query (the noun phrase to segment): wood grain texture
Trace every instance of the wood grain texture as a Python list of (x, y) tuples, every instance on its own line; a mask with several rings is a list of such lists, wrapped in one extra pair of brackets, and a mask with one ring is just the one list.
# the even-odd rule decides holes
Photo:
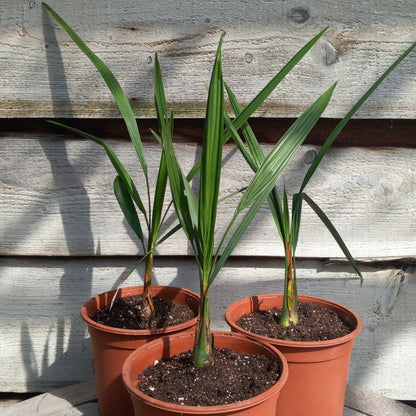
[[(123, 218), (112, 190), (115, 172), (101, 148), (92, 142), (76, 139), (65, 140), (55, 136), (44, 137), (12, 135), (1, 138), (0, 145), (2, 168), (0, 187), (0, 254), (5, 255), (53, 255), (57, 256), (132, 255), (139, 253), (139, 245)], [(415, 257), (414, 237), (416, 233), (414, 196), (416, 172), (414, 162), (416, 149), (387, 149), (333, 148), (324, 160), (307, 189), (308, 193), (329, 216), (357, 258)], [(235, 255), (271, 256), (282, 255), (282, 250), (268, 206), (264, 206), (236, 249)], [(313, 211), (305, 207), (298, 255), (306, 257), (342, 257), (342, 252)], [(253, 175), (232, 145), (225, 148), (222, 195), (226, 195), (247, 185)], [(280, 179), (279, 184), (281, 189), (285, 186), (289, 193), (296, 192), (316, 150), (315, 146), (304, 146), (299, 151)], [(108, 144), (113, 148), (125, 164), (141, 190), (143, 181), (138, 173), (137, 162), (130, 142), (109, 140)], [(160, 246), (158, 253), (165, 255), (182, 255), (190, 253), (184, 234), (180, 232)], [(191, 143), (182, 143), (179, 138), (176, 149), (186, 172), (198, 158), (198, 147)], [(218, 220), (218, 234), (222, 233), (236, 206), (238, 198), (231, 198), (222, 203)], [(150, 172), (156, 172), (159, 156), (157, 144), (149, 144), (146, 148)], [(270, 151), (271, 145), (264, 145), (265, 152)], [(172, 213), (171, 224), (176, 220)]]
[[(34, 416), (67, 416), (71, 415), (98, 416), (98, 403), (96, 402), (95, 383), (93, 381), (76, 384), (39, 395), (5, 409), (4, 416), (19, 416), (23, 414), (29, 413)], [(381, 395), (353, 386), (348, 385), (345, 398), (345, 404), (343, 412), (343, 416), (357, 416), (361, 415), (374, 416), (411, 416), (416, 414), (416, 410), (399, 402), (387, 398)]]
[(370, 391), (361, 389), (354, 386), (347, 385), (345, 404), (349, 409), (353, 409), (363, 413), (360, 414), (370, 415), (401, 416), (416, 416), (416, 409), (406, 405), (400, 402), (394, 401), (383, 396), (374, 393)]
[[(94, 294), (110, 290), (133, 263), (133, 258), (115, 259), (92, 258), (78, 259), (49, 259), (44, 258), (10, 259), (1, 258), (0, 263), (1, 284), (0, 289), (0, 332), (0, 391), (48, 391), (54, 386), (86, 380), (93, 378), (90, 347), (85, 325), (78, 314), (81, 304)], [(356, 340), (350, 370), (350, 383), (398, 399), (415, 400), (416, 344), (412, 317), (415, 313), (416, 279), (415, 268), (409, 266), (405, 272), (390, 263), (374, 266), (363, 266), (364, 280), (362, 284), (344, 263), (298, 260), (299, 292), (335, 300), (355, 310), (363, 319), (363, 331)], [(280, 259), (246, 259), (231, 259), (213, 284), (211, 296), (211, 316), (213, 329), (229, 330), (223, 317), (227, 305), (243, 297), (260, 293), (274, 293), (282, 291), (283, 263)], [(160, 258), (155, 261), (155, 282), (186, 287), (194, 291), (198, 290), (195, 266), (191, 258)], [(127, 285), (142, 284), (141, 272), (132, 276)]]
[[(329, 7), (326, 1), (255, 1), (236, 0), (203, 2), (194, 0), (179, 4), (175, 1), (142, 1), (124, 0), (122, 4), (80, 0), (69, 3), (59, 0), (51, 4), (74, 28), (93, 50), (107, 63), (118, 78), (139, 115), (143, 117), (153, 115), (153, 56), (158, 52), (165, 81), (167, 98), (178, 117), (201, 117), (204, 113), (206, 92), (204, 85), (209, 79), (217, 42), (222, 32), (227, 31), (224, 46), (224, 75), (242, 103), (248, 103), (272, 77), (311, 37), (327, 26), (331, 27), (324, 37), (259, 111), (258, 116), (295, 117), (335, 81), (339, 81), (332, 103), (325, 115), (329, 117), (341, 117), (374, 80), (414, 41), (414, 24), (416, 16), (416, 4), (411, 0), (392, 3), (386, 0), (361, 2), (335, 0)], [(120, 117), (113, 101), (96, 71), (41, 6), (41, 2), (22, 2), (18, 8), (13, 3), (2, 1), (0, 59), (2, 63), (0, 117)], [(357, 116), (361, 118), (414, 118), (416, 83), (415, 73), (416, 63), (413, 53), (381, 88)]]
[[(3, 410), (3, 416), (29, 415), (36, 416), (52, 416), (67, 415), (65, 416), (85, 415), (79, 407), (96, 399), (96, 390), (94, 380), (85, 382), (54, 390), (52, 392), (42, 394), (16, 404), (12, 407)], [(93, 412), (98, 416), (98, 411)], [(92, 408), (89, 404), (88, 408)]]
[[(38, 127), (40, 118), (64, 117), (99, 127), (141, 188), (137, 164), (132, 148), (120, 126), (119, 113), (99, 74), (41, 6), (41, 2), (0, 2), (0, 391), (35, 392), (92, 378), (90, 347), (85, 326), (78, 314), (81, 304), (91, 296), (115, 286), (137, 258), (140, 247), (126, 224), (111, 189), (115, 173), (101, 148), (92, 143), (65, 135), (60, 130)], [(293, 194), (336, 117), (340, 119), (377, 77), (415, 40), (416, 2), (409, 0), (394, 3), (386, 0), (316, 2), (287, 0), (184, 2), (154, 0), (111, 2), (95, 0), (55, 1), (50, 4), (65, 18), (117, 76), (135, 110), (145, 138), (145, 147), (151, 173), (158, 165), (159, 150), (147, 133), (153, 111), (153, 77), (154, 53), (160, 57), (169, 107), (179, 117), (175, 139), (180, 160), (188, 170), (199, 157), (206, 93), (204, 85), (209, 79), (219, 34), (226, 31), (223, 53), (225, 78), (243, 104), (249, 102), (266, 83), (311, 37), (328, 25), (327, 33), (256, 114), (256, 121), (266, 153), (293, 119), (336, 80), (340, 81), (324, 119), (282, 175), (279, 185)], [(355, 257), (360, 259), (364, 274), (362, 287), (348, 265), (338, 260), (343, 255), (311, 209), (304, 209), (299, 255), (300, 292), (336, 300), (359, 312), (365, 326), (353, 352), (350, 383), (396, 399), (415, 400), (416, 348), (414, 326), (416, 286), (415, 216), (416, 174), (415, 161), (416, 60), (413, 52), (360, 111), (346, 136), (329, 153), (306, 190), (334, 222)], [(282, 251), (269, 210), (264, 206), (213, 287), (212, 321), (214, 329), (227, 329), (223, 319), (224, 308), (232, 301), (251, 294), (281, 291), (283, 274)], [(158, 249), (155, 282), (198, 289), (192, 256), (184, 236), (179, 232)], [(233, 147), (226, 146), (222, 196), (246, 185), (252, 175)], [(224, 228), (236, 201), (231, 199), (222, 204), (218, 233)], [(142, 283), (140, 271), (130, 283)]]

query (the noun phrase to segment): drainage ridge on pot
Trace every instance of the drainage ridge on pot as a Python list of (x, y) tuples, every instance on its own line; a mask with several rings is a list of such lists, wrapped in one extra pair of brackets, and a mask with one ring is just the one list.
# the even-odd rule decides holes
[(265, 294), (242, 299), (229, 306), (226, 311), (225, 318), (232, 331), (242, 334), (248, 338), (273, 345), (281, 351), (287, 359), (289, 367), (289, 377), (280, 395), (277, 414), (282, 415), (303, 416), (342, 415), (351, 353), (355, 339), (362, 330), (362, 322), (356, 313), (340, 304), (324, 299), (308, 296), (299, 296), (299, 302), (312, 302), (333, 311), (345, 321), (351, 327), (351, 333), (345, 336), (331, 340), (319, 341), (293, 341), (270, 338), (252, 333), (239, 327), (236, 323), (241, 316), (259, 310), (266, 310), (275, 307), (282, 307), (283, 299), (283, 294)]
[[(100, 416), (130, 416), (134, 414), (132, 405), (121, 378), (122, 367), (125, 360), (135, 349), (148, 342), (168, 334), (183, 332), (194, 332), (197, 320), (197, 316), (188, 322), (168, 327), (152, 330), (137, 330), (116, 328), (100, 324), (90, 318), (99, 309), (107, 307), (111, 302), (116, 291), (110, 291), (98, 295), (92, 298), (81, 307), (81, 316), (87, 324), (90, 335), (94, 362), (94, 368), (98, 400), (100, 411)], [(199, 303), (199, 295), (187, 289), (169, 286), (155, 286), (151, 286), (151, 296), (169, 300), (179, 304), (188, 304), (197, 314)], [(142, 294), (143, 286), (121, 288), (117, 296), (118, 298)]]
[(257, 396), (243, 401), (225, 405), (205, 406), (188, 406), (170, 403), (149, 397), (138, 389), (138, 382), (137, 375), (161, 358), (168, 358), (193, 348), (195, 335), (190, 333), (182, 333), (163, 337), (144, 345), (133, 352), (127, 359), (124, 364), (122, 373), (123, 381), (130, 394), (134, 407), (136, 416), (143, 415), (149, 416), (188, 415), (209, 415), (274, 416), (280, 392), (288, 377), (288, 366), (283, 354), (272, 345), (262, 343), (232, 332), (213, 331), (215, 345), (219, 348), (228, 348), (234, 351), (256, 354), (264, 354), (276, 358), (279, 362), (281, 369), (281, 377), (272, 387)]

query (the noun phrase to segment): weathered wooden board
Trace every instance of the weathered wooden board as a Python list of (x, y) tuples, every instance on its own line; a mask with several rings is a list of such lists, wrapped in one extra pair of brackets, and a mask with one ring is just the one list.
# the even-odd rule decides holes
[[(137, 242), (124, 221), (112, 189), (115, 172), (102, 149), (94, 143), (79, 139), (65, 140), (61, 138), (10, 135), (0, 139), (0, 155), (2, 162), (0, 182), (0, 253), (4, 255), (135, 255), (139, 250)], [(323, 161), (307, 190), (332, 220), (357, 258), (415, 257), (415, 247), (416, 225), (414, 221), (416, 186), (415, 149), (389, 149), (333, 148)], [(274, 256), (283, 254), (272, 218), (266, 205), (259, 214), (235, 251), (236, 255)], [(303, 232), (298, 251), (298, 256), (315, 257), (341, 257), (342, 253), (316, 215), (305, 206), (303, 221)], [(248, 184), (252, 174), (234, 147), (230, 146), (224, 151), (223, 196)], [(279, 185), (290, 193), (296, 192), (316, 150), (315, 146), (303, 146), (282, 176)], [(108, 144), (112, 146), (142, 189), (142, 178), (137, 172), (137, 161), (130, 142), (109, 140)], [(165, 255), (184, 255), (190, 251), (183, 233), (178, 233), (159, 247), (158, 252)], [(178, 143), (177, 152), (186, 170), (199, 158), (196, 144)], [(218, 221), (220, 235), (238, 202), (235, 198), (224, 201)], [(159, 151), (157, 145), (148, 144), (147, 149), (150, 176), (158, 166)], [(265, 153), (272, 147), (266, 144)]]
[[(209, 79), (215, 49), (221, 33), (226, 32), (224, 47), (224, 76), (243, 103), (247, 103), (286, 62), (314, 35), (329, 25), (329, 31), (257, 114), (271, 116), (296, 116), (334, 81), (339, 81), (332, 105), (325, 115), (329, 117), (341, 117), (374, 80), (415, 40), (414, 29), (416, 5), (413, 0), (397, 2), (374, 0), (363, 2), (335, 0), (329, 5), (325, 0), (297, 2), (290, 0), (248, 2), (240, 0), (202, 2), (197, 0), (184, 2), (153, 0), (140, 1), (124, 0), (122, 4), (111, 2), (76, 0), (69, 2), (57, 0), (51, 4), (76, 30), (88, 44), (113, 70), (141, 116), (153, 114), (152, 72), (155, 52), (159, 55), (165, 80), (167, 97), (178, 116), (199, 117), (203, 115), (206, 93), (204, 85)], [(46, 12), (39, 1), (11, 2), (2, 0), (0, 56), (1, 70), (0, 93), (0, 117), (119, 117), (118, 112), (105, 86), (92, 66)], [(375, 95), (358, 116), (364, 118), (413, 118), (415, 110), (416, 80), (416, 62), (414, 53)]]
[[(61, 135), (21, 129), (16, 124), (10, 133), (2, 128), (10, 118), (60, 117), (77, 118), (119, 118), (119, 112), (98, 73), (42, 7), (40, 1), (11, 2), (0, 0), (0, 334), (0, 391), (46, 391), (56, 386), (93, 378), (89, 342), (84, 325), (79, 316), (80, 305), (93, 294), (112, 288), (131, 265), (140, 248), (122, 217), (112, 190), (114, 171), (102, 150), (95, 144)], [(328, 25), (328, 32), (256, 114), (265, 117), (295, 117), (337, 79), (338, 86), (325, 116), (339, 118), (398, 55), (415, 40), (416, 3), (411, 0), (393, 3), (386, 0), (360, 2), (335, 0), (330, 5), (322, 0), (297, 2), (290, 0), (248, 2), (244, 0), (175, 2), (155, 0), (111, 2), (76, 0), (69, 2), (58, 0), (50, 3), (115, 72), (140, 118), (153, 116), (153, 55), (158, 52), (164, 76), (167, 99), (178, 118), (204, 117), (206, 91), (204, 85), (208, 81), (219, 36), (225, 29), (224, 76), (242, 103), (247, 103), (305, 42)], [(304, 210), (302, 238), (299, 245), (301, 292), (335, 299), (355, 309), (362, 317), (365, 325), (354, 350), (349, 382), (396, 399), (415, 400), (416, 365), (415, 316), (416, 277), (415, 216), (416, 176), (414, 138), (408, 129), (405, 145), (413, 148), (333, 148), (307, 190), (335, 223), (354, 255), (365, 263), (363, 287), (345, 263), (326, 261), (343, 255), (311, 209)], [(227, 329), (222, 317), (227, 303), (250, 294), (281, 291), (283, 273), (282, 252), (270, 214), (263, 208), (213, 288), (213, 328)], [(413, 52), (359, 112), (357, 118), (403, 119), (415, 119), (416, 103), (416, 60)], [(191, 253), (184, 237), (180, 232), (157, 250), (162, 257), (156, 265), (156, 282), (198, 289)], [(226, 148), (222, 195), (243, 187), (252, 175), (231, 146)], [(302, 147), (278, 183), (294, 193), (310, 164), (317, 147), (309, 145)], [(188, 170), (198, 157), (197, 140), (182, 123), (177, 148), (181, 161)], [(122, 133), (105, 137), (140, 184), (135, 155)], [(387, 142), (380, 128), (372, 130), (366, 142), (346, 141), (357, 146), (371, 146)], [(159, 165), (157, 145), (145, 143), (151, 172)], [(219, 224), (220, 233), (235, 205), (233, 199), (223, 203)], [(265, 151), (270, 150), (274, 137), (269, 132)]]
[[(0, 352), (0, 391), (48, 391), (54, 386), (87, 380), (93, 377), (89, 342), (85, 326), (79, 315), (80, 305), (92, 295), (110, 289), (133, 264), (133, 258), (106, 259), (100, 258), (69, 259), (1, 258), (0, 263), (1, 284), (0, 289)], [(358, 338), (353, 352), (350, 373), (350, 383), (397, 399), (416, 400), (414, 387), (416, 370), (416, 339), (414, 335), (414, 326), (416, 286), (416, 269), (410, 265), (405, 272), (389, 263), (377, 267), (363, 266), (364, 280), (363, 285), (346, 265), (332, 262), (299, 260), (299, 292), (336, 300), (355, 310), (363, 319), (363, 331)], [(231, 259), (212, 287), (212, 328), (227, 330), (223, 315), (228, 304), (242, 297), (255, 294), (282, 291), (283, 263), (277, 259), (241, 259)], [(196, 270), (192, 259), (162, 257), (155, 262), (155, 282), (186, 287), (198, 291)], [(127, 284), (139, 284), (143, 281), (136, 273)]]

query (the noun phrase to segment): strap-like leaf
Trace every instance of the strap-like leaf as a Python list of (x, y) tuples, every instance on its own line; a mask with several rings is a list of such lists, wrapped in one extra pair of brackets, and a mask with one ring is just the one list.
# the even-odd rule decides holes
[(348, 122), (384, 80), (416, 47), (416, 41), (387, 69), (357, 102), (346, 115), (338, 124), (331, 133), (316, 156), (314, 162), (312, 163), (305, 176), (299, 191), (301, 193), (305, 188), (326, 153), (334, 141)]
[(295, 193), (292, 198), (292, 213), (291, 232), (292, 250), (293, 254), (295, 254), (297, 247), (298, 240), (300, 232), (301, 220), (302, 209), (303, 199), (303, 193)]
[(264, 201), (274, 187), (278, 177), (295, 152), (303, 142), (326, 108), (331, 97), (336, 84), (335, 84), (318, 98), (295, 122), (288, 130), (268, 155), (256, 173), (247, 190), (243, 196), (237, 209), (241, 212), (243, 210), (252, 204), (254, 200), (259, 199)]
[(163, 149), (166, 159), (166, 164), (172, 196), (176, 212), (180, 223), (189, 241), (193, 244), (196, 242), (198, 233), (197, 231), (198, 225), (198, 207), (196, 199), (188, 182), (181, 169), (175, 153), (172, 141), (172, 136), (169, 134), (163, 137), (159, 137), (159, 139), (163, 145)]
[[(317, 42), (329, 28), (325, 28), (302, 47), (284, 66), (273, 78), (260, 92), (244, 109), (234, 121), (233, 124), (236, 130), (242, 127), (244, 124), (262, 104), (265, 100), (274, 90), (277, 86), (296, 65)], [(224, 134), (224, 140), (228, 140), (231, 135), (228, 128)]]
[(303, 192), (303, 198), (319, 217), (336, 241), (346, 257), (349, 261), (352, 266), (359, 276), (362, 278), (362, 275), (356, 263), (346, 245), (337, 231), (329, 219), (326, 215), (312, 199), (307, 195)]
[(107, 85), (115, 100), (120, 110), (139, 159), (143, 172), (147, 181), (147, 163), (144, 156), (143, 148), (137, 124), (130, 104), (122, 88), (114, 75), (107, 66), (83, 41), (60, 15), (47, 4), (43, 2), (44, 6), (67, 33), (79, 48), (84, 53), (99, 72)]
[(113, 186), (115, 195), (121, 209), (128, 223), (133, 230), (136, 234), (142, 243), (144, 251), (145, 251), (143, 234), (141, 226), (140, 221), (135, 208), (130, 194), (127, 186), (124, 181), (120, 176), (116, 176)]
[[(242, 125), (241, 130), (247, 144), (247, 153), (243, 142), (239, 138), (237, 130), (232, 122), (227, 123), (227, 127), (230, 131), (233, 138), (236, 142), (239, 148), (247, 162), (251, 166), (254, 171), (256, 171), (265, 158), (264, 154), (254, 133), (247, 121)], [(233, 92), (226, 82), (225, 87), (232, 108), (234, 113), (237, 117), (241, 114), (242, 110)]]
[(271, 210), (273, 218), (275, 222), (279, 235), (283, 241), (287, 241), (288, 237), (286, 234), (286, 229), (285, 229), (283, 220), (284, 216), (283, 211), (282, 204), (277, 186), (275, 186), (272, 190), (268, 198), (268, 204)]
[[(246, 230), (265, 201), (257, 200), (248, 208), (241, 219), (238, 212), (235, 212), (234, 217), (233, 217), (224, 233), (220, 243), (216, 251), (214, 266), (210, 274), (209, 285), (211, 285), (215, 278), (221, 270), (221, 269), (230, 256)], [(222, 248), (226, 241), (227, 237), (237, 220), (238, 218), (238, 226), (233, 231), (223, 251)]]
[(159, 165), (158, 175), (156, 183), (154, 198), (153, 206), (152, 219), (152, 226), (151, 228), (153, 236), (154, 242), (160, 231), (164, 216), (163, 217), (164, 202), (166, 190), (167, 182), (167, 171), (165, 154), (162, 152)]
[[(319, 40), (329, 28), (325, 28), (300, 49), (269, 82), (247, 106), (233, 121), (233, 127), (237, 132), (245, 123), (264, 102), (279, 84), (286, 76), (299, 62)], [(190, 180), (197, 174), (200, 169), (201, 160), (198, 160), (188, 174), (188, 180)], [(224, 132), (223, 141), (224, 143), (228, 141), (232, 135), (230, 126), (228, 126)]]
[(170, 237), (182, 228), (181, 225), (182, 224), (178, 224), (170, 230), (165, 234), (156, 242), (155, 247), (155, 248), (161, 244)]
[[(273, 189), (276, 182), (277, 178), (293, 154), (303, 142), (309, 132), (316, 123), (328, 104), (335, 86), (335, 84), (319, 98), (318, 98), (292, 126), (285, 135), (275, 146), (260, 166), (255, 176), (243, 196), (230, 224), (227, 227), (217, 251), (216, 257), (217, 261), (210, 277), (210, 283), (211, 283), (227, 259), (260, 208)], [(248, 210), (240, 221), (237, 227), (233, 232), (225, 248), (220, 255), (220, 250), (239, 215), (246, 207)], [(289, 230), (288, 208), (286, 211), (287, 217), (282, 229), (286, 230), (285, 235), (290, 235)]]
[[(153, 240), (157, 239), (164, 216), (162, 215), (167, 183), (168, 173), (166, 163), (166, 157), (163, 151), (162, 152), (159, 167), (154, 198), (152, 218), (152, 228)], [(159, 62), (156, 54), (155, 59), (154, 80), (155, 102), (157, 113), (157, 118), (159, 127), (162, 135), (169, 134), (166, 132), (171, 132), (172, 125), (168, 127), (167, 110), (163, 82)]]
[(282, 220), (284, 233), (283, 232), (284, 238), (284, 242), (287, 244), (285, 245), (290, 244), (290, 225), (291, 221), (290, 220), (290, 213), (288, 201), (288, 197), (286, 189), (284, 189), (283, 192), (283, 213), (282, 211), (283, 216)]
[(203, 267), (205, 271), (208, 271), (211, 265), (214, 248), (214, 239), (220, 182), (222, 163), (222, 140), (224, 128), (224, 88), (222, 74), (222, 63), (221, 56), (222, 36), (218, 46), (216, 57), (209, 87), (206, 114), (204, 129), (204, 136), (202, 149), (200, 178), (198, 224), (199, 238), (203, 248)]
[[(254, 172), (257, 172), (258, 168), (265, 158), (264, 154), (256, 137), (248, 122), (243, 125), (241, 129), (246, 143), (247, 143), (247, 149), (239, 134), (235, 129), (228, 117), (226, 115), (225, 119), (228, 127), (237, 146), (245, 159)], [(268, 198), (268, 202), (278, 231), (283, 241), (287, 241), (286, 231), (283, 222), (283, 211), (277, 187), (274, 186)], [(233, 111), (237, 117), (241, 112), (240, 106), (234, 94), (229, 86), (225, 84), (226, 89)]]
[(180, 224), (188, 239), (196, 250), (195, 254), (199, 254), (199, 250), (195, 245), (197, 241), (198, 215), (198, 208), (196, 200), (191, 188), (181, 169), (175, 153), (172, 138), (171, 124), (166, 119), (166, 105), (161, 72), (157, 54), (155, 60), (155, 101), (158, 117), (159, 126), (161, 130), (161, 136), (154, 132), (152, 133), (163, 146), (164, 160), (168, 176), (174, 205)]
[(116, 171), (119, 176), (122, 177), (125, 183), (129, 190), (130, 195), (140, 211), (143, 213), (147, 220), (147, 214), (142, 201), (136, 188), (133, 181), (127, 172), (127, 171), (112, 149), (102, 140), (93, 135), (60, 122), (53, 120), (46, 120), (50, 123), (68, 130), (87, 139), (91, 140), (103, 147), (109, 159)]

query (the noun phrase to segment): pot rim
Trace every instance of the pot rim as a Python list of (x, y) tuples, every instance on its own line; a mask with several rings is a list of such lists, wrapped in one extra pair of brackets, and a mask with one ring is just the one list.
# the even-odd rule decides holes
[[(82, 305), (80, 312), (82, 318), (88, 326), (100, 331), (114, 334), (118, 334), (130, 336), (146, 336), (153, 335), (168, 334), (171, 332), (176, 332), (185, 328), (195, 325), (197, 321), (197, 315), (192, 319), (186, 322), (172, 326), (149, 330), (150, 329), (127, 329), (114, 327), (98, 323), (92, 319), (90, 314), (88, 314), (88, 309), (93, 303), (98, 304), (100, 297), (107, 297), (111, 299), (116, 291), (116, 289), (104, 292), (103, 292), (92, 297)], [(181, 292), (186, 294), (190, 299), (194, 299), (197, 306), (199, 302), (199, 296), (197, 293), (185, 288), (165, 285), (152, 285), (151, 288), (152, 296), (157, 296), (161, 291), (176, 292)], [(143, 289), (143, 286), (128, 286), (119, 289), (118, 297), (125, 297), (142, 293)], [(108, 303), (101, 306), (101, 307), (109, 305)], [(198, 312), (197, 307), (195, 312)]]
[(237, 338), (242, 341), (260, 346), (263, 351), (268, 351), (279, 358), (281, 369), (281, 375), (278, 381), (268, 389), (262, 393), (254, 397), (241, 401), (229, 404), (209, 406), (191, 406), (165, 402), (151, 397), (140, 391), (130, 380), (128, 376), (128, 369), (131, 364), (142, 351), (151, 348), (158, 343), (162, 343), (164, 338), (168, 338), (172, 341), (178, 338), (195, 338), (195, 333), (185, 333), (175, 334), (163, 337), (150, 342), (140, 347), (130, 354), (123, 366), (122, 375), (123, 381), (130, 394), (138, 397), (146, 403), (163, 410), (168, 409), (173, 412), (191, 414), (197, 414), (201, 415), (231, 412), (237, 411), (248, 407), (249, 408), (263, 402), (269, 396), (271, 392), (280, 391), (283, 387), (287, 380), (289, 371), (287, 361), (283, 354), (275, 347), (270, 344), (265, 344), (236, 333), (225, 331), (212, 331), (214, 338), (214, 345), (218, 338), (225, 337), (230, 337)]
[(284, 295), (280, 293), (275, 294), (267, 294), (255, 295), (238, 300), (227, 307), (225, 314), (225, 318), (230, 327), (247, 336), (257, 339), (262, 342), (271, 343), (269, 342), (278, 343), (281, 347), (285, 346), (289, 347), (294, 346), (298, 348), (324, 348), (349, 342), (357, 337), (362, 330), (362, 322), (359, 316), (352, 310), (345, 306), (330, 300), (313, 296), (305, 295), (298, 295), (298, 300), (302, 302), (315, 303), (320, 304), (320, 306), (328, 305), (332, 308), (343, 312), (350, 317), (352, 322), (355, 324), (350, 333), (342, 337), (335, 338), (330, 340), (316, 341), (301, 341), (285, 340), (277, 338), (271, 338), (253, 333), (238, 326), (232, 318), (231, 320), (231, 312), (235, 307), (248, 302), (252, 303), (254, 300), (257, 304), (262, 299), (275, 297), (280, 298)]

